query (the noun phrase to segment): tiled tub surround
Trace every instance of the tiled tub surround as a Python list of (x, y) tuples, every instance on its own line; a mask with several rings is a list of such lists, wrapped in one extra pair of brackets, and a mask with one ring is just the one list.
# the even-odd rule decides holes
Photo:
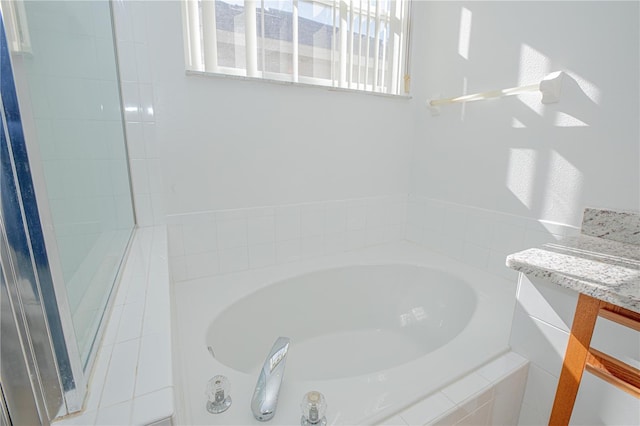
[(141, 425), (158, 424), (170, 426), (174, 412), (171, 343), (171, 313), (166, 230), (165, 226), (137, 228), (123, 271), (106, 327), (89, 381), (88, 394), (83, 411), (54, 423), (54, 425)]
[[(463, 262), (515, 283), (519, 274), (504, 265), (504, 258), (510, 253), (524, 248), (578, 234), (580, 229), (572, 226), (511, 215), (414, 195), (271, 207), (221, 211), (169, 216), (170, 261), (174, 283), (198, 283), (205, 277), (212, 277), (234, 269), (229, 265), (222, 267), (222, 250), (228, 251), (226, 262), (233, 258), (229, 253), (239, 254), (238, 268), (246, 270), (276, 265), (284, 266), (298, 260), (307, 261), (322, 254), (329, 255), (356, 249), (380, 242), (407, 239), (440, 254)], [(533, 380), (528, 384), (524, 407), (538, 406), (537, 402), (544, 399), (531, 394), (540, 392), (540, 371), (537, 365)], [(527, 356), (531, 353), (522, 349), (521, 340), (512, 335), (510, 344), (518, 346), (518, 352)], [(521, 304), (528, 305), (521, 293), (517, 309), (521, 313)], [(323, 250), (311, 250), (315, 241), (317, 247), (322, 240)], [(529, 409), (520, 420), (525, 422), (531, 417)], [(311, 226), (315, 210), (315, 232)], [(220, 233), (225, 234), (223, 242), (218, 240)], [(229, 229), (235, 224), (235, 231)]]
[(447, 426), (460, 425), (478, 426), (483, 425), (513, 425), (517, 424), (527, 376), (528, 360), (513, 352), (508, 352), (437, 392), (409, 407), (397, 414), (380, 422), (380, 425), (408, 426), (437, 425)]
[[(466, 327), (445, 345), (414, 360), (367, 374), (333, 379), (305, 380), (294, 376), (295, 368), (286, 373), (274, 422), (278, 424), (297, 424), (300, 418), (299, 403), (304, 392), (315, 389), (325, 393), (329, 406), (328, 419), (331, 424), (375, 423), (394, 415), (411, 404), (437, 392), (507, 351), (514, 299), (515, 283), (425, 249), (412, 243), (400, 241), (351, 251), (269, 266), (263, 268), (175, 283), (174, 294), (176, 311), (177, 363), (180, 391), (177, 402), (179, 422), (191, 424), (260, 424), (252, 417), (249, 405), (258, 375), (238, 371), (223, 364), (209, 353), (205, 337), (209, 326), (226, 308), (258, 291), (268, 291), (284, 280), (316, 271), (355, 265), (406, 264), (443, 270), (460, 277), (472, 288), (478, 302)], [(214, 416), (206, 411), (203, 389), (208, 379), (217, 374), (224, 374), (230, 379), (234, 404), (227, 412)], [(435, 414), (428, 410), (423, 415), (438, 417), (470, 395), (445, 405)], [(260, 327), (260, 319), (246, 318), (251, 322)], [(327, 312), (327, 319), (333, 319), (338, 313)], [(288, 357), (296, 357), (293, 346)], [(481, 388), (490, 384), (483, 378)], [(455, 309), (455, 301), (450, 301), (451, 309)], [(463, 385), (466, 390), (479, 389)], [(345, 283), (344, 292), (351, 288)]]
[(357, 249), (378, 244), (402, 240), (404, 236), (407, 206), (407, 195), (398, 195), (322, 202), (203, 212), (167, 216), (172, 281), (177, 282), (279, 264)]
[(516, 251), (547, 242), (578, 234), (580, 229), (569, 225), (507, 214), (415, 195), (410, 195), (408, 199), (407, 215), (406, 238), (434, 251), (487, 271), (498, 276), (513, 280), (517, 280), (517, 273), (505, 266), (504, 261), (506, 256)]
[(176, 282), (284, 263), (357, 249), (383, 243), (407, 239), (436, 252), (477, 267), (504, 278), (517, 280), (517, 273), (504, 266), (504, 258), (510, 253), (566, 236), (577, 235), (580, 229), (568, 225), (536, 220), (413, 195), (398, 195), (322, 202), (203, 212), (167, 216), (172, 281)]
[[(563, 243), (546, 244), (541, 248), (547, 253), (540, 257), (540, 249), (515, 255), (509, 260), (515, 265), (520, 265), (532, 273), (520, 275), (518, 289), (518, 301), (514, 318), (511, 342), (512, 349), (530, 360), (529, 375), (519, 423), (525, 425), (543, 424), (548, 421), (572, 323), (579, 291), (591, 292), (594, 297), (607, 297), (611, 302), (623, 304), (633, 311), (640, 291), (628, 287), (640, 274), (638, 267), (638, 246), (617, 242), (621, 238), (606, 239), (594, 237), (620, 233), (608, 230), (620, 229), (619, 224), (625, 222), (629, 231), (622, 241), (635, 241), (627, 239), (638, 229), (638, 214), (623, 213), (620, 217), (615, 212), (586, 209), (584, 217), (582, 236), (568, 239), (569, 246)], [(637, 399), (613, 387), (607, 383), (589, 374), (584, 374), (571, 419), (571, 424), (640, 424), (640, 415)], [(640, 369), (640, 333), (600, 317), (596, 324), (591, 345), (635, 367)], [(630, 278), (623, 288), (623, 299), (603, 286), (614, 276), (609, 274), (617, 271)], [(595, 282), (592, 277), (584, 277), (584, 268), (577, 271), (582, 277), (572, 275), (571, 262), (587, 263), (586, 268), (600, 277), (604, 271), (603, 282)], [(535, 263), (527, 266), (523, 264), (528, 252)], [(595, 250), (603, 248), (614, 256), (607, 256)], [(555, 265), (548, 264), (554, 257), (562, 261)], [(576, 242), (583, 243), (579, 247), (587, 250), (575, 250)], [(627, 220), (635, 216), (632, 227)], [(570, 290), (572, 283), (577, 286)], [(611, 267), (605, 262), (612, 262)]]
[(165, 192), (161, 168), (160, 149), (156, 132), (156, 100), (152, 75), (153, 71), (150, 60), (150, 42), (147, 32), (149, 14), (143, 1), (118, 1), (111, 4), (113, 8), (118, 60), (118, 68), (121, 85), (122, 102), (124, 106), (124, 116), (133, 196), (136, 208), (136, 221), (139, 226), (145, 226), (165, 224)]

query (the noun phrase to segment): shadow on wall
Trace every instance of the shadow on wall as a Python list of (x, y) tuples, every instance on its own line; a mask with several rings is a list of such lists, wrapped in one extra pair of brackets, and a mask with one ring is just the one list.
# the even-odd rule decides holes
[(543, 105), (538, 92), (505, 98), (444, 107), (440, 117), (431, 117), (424, 109), (418, 120), (419, 138), (414, 156), (412, 193), (512, 214), (575, 225), (579, 224), (583, 208), (588, 205), (627, 209), (636, 208), (640, 203), (638, 184), (640, 177), (637, 118), (638, 99), (628, 95), (638, 93), (638, 4), (548, 2), (468, 3), (429, 2), (418, 6), (419, 19), (428, 19), (428, 25), (416, 30), (417, 46), (429, 54), (414, 51), (415, 94), (418, 99), (455, 96), (536, 83), (552, 71), (565, 71), (560, 103)]

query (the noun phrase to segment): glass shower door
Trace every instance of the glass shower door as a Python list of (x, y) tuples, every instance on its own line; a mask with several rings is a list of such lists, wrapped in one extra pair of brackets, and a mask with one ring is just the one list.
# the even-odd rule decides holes
[(56, 246), (82, 363), (87, 363), (115, 280), (134, 225), (134, 220), (119, 88), (110, 5), (107, 0), (87, 1), (28, 1), (23, 3), (24, 16), (19, 17), (28, 32), (28, 48), (14, 64), (15, 72), (24, 76), (32, 109), (34, 136), (39, 151)]
[(59, 299), (67, 346), (72, 358), (78, 358), (83, 370), (90, 366), (106, 310), (135, 225), (116, 58), (111, 3), (107, 0), (77, 1), (2, 1), (3, 20), (6, 26), (25, 136), (51, 272)]

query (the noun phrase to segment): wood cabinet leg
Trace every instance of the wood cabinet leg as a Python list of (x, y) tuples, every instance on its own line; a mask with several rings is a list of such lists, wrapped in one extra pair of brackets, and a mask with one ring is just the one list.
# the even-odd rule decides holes
[(552, 410), (549, 421), (550, 426), (568, 425), (570, 420), (573, 408), (589, 351), (591, 339), (601, 303), (600, 301), (584, 294), (580, 294), (578, 300), (571, 330)]

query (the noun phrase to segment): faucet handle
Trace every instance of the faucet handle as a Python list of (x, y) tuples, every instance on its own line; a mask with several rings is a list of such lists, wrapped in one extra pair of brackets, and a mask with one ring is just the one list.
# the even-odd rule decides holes
[(328, 423), (325, 416), (327, 406), (325, 399), (322, 393), (315, 391), (311, 391), (304, 395), (301, 404), (302, 413), (301, 422), (301, 426), (317, 425), (324, 426)]
[(205, 392), (208, 399), (206, 407), (209, 412), (215, 414), (221, 413), (227, 410), (230, 406), (232, 402), (231, 398), (229, 394), (230, 390), (230, 381), (224, 376), (220, 375), (216, 375), (208, 381)]

